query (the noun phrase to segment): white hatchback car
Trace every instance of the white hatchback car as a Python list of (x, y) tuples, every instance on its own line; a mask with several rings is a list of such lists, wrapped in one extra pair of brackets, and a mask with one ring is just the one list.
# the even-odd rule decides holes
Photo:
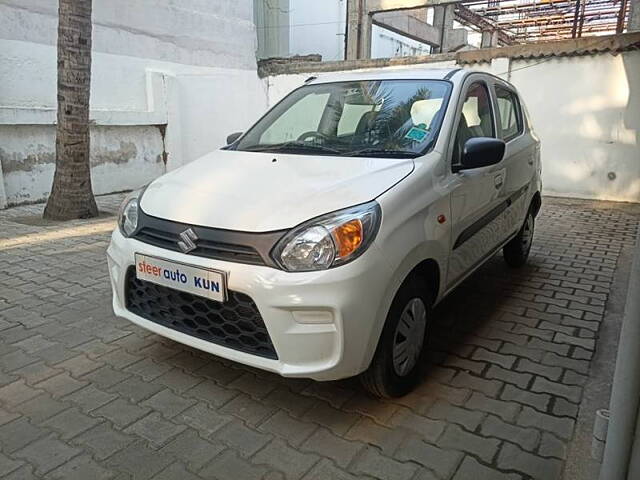
[(535, 218), (541, 206), (540, 147), (521, 99), (512, 85), (489, 74), (460, 70), (409, 69), (405, 70), (356, 72), (313, 78), (284, 98), (244, 134), (229, 135), (229, 145), (167, 174), (126, 198), (108, 252), (115, 314), (158, 334), (222, 357), (287, 376), (329, 380), (362, 374), (363, 385), (378, 396), (397, 396), (407, 393), (418, 379), (433, 306), (500, 248), (509, 266), (523, 266), (531, 246)]

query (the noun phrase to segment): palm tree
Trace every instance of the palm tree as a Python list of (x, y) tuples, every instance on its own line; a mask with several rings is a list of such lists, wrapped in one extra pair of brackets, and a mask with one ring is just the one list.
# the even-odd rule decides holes
[(59, 0), (57, 55), (57, 97), (56, 166), (51, 193), (44, 211), (44, 219), (64, 220), (97, 216), (98, 210), (92, 190), (90, 171), (90, 144), (89, 121), (91, 64), (92, 24), (92, 0)]

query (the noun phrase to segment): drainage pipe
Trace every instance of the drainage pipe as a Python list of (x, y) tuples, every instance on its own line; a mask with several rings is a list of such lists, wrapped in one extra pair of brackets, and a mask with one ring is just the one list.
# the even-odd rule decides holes
[[(603, 461), (600, 472), (600, 480), (638, 480), (640, 474), (637, 470), (640, 466), (640, 432), (638, 428), (640, 399), (640, 230), (639, 228), (630, 276), (623, 323), (620, 336), (610, 404), (610, 420), (607, 434)], [(632, 463), (632, 453), (634, 458)]]

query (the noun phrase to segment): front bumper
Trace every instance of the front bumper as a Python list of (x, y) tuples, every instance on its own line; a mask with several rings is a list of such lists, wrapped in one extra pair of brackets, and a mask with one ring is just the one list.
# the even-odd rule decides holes
[[(241, 363), (290, 377), (307, 377), (319, 380), (332, 380), (353, 376), (366, 369), (370, 362), (386, 315), (384, 300), (391, 273), (375, 243), (360, 258), (349, 264), (325, 271), (297, 273), (286, 272), (269, 267), (240, 264), (197, 257), (159, 248), (124, 236), (116, 229), (107, 252), (109, 269), (113, 292), (113, 306), (115, 314), (158, 334), (198, 349)], [(228, 289), (251, 297), (259, 310), (278, 356), (277, 360), (265, 358), (218, 345), (163, 326), (134, 314), (125, 308), (125, 279), (128, 268), (134, 264), (135, 252), (196, 266), (221, 270), (228, 273)]]

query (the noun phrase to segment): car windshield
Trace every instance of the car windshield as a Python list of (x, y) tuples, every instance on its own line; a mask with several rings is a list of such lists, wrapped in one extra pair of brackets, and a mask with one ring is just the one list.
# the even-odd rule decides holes
[(435, 143), (450, 92), (450, 85), (447, 81), (427, 80), (379, 80), (375, 81), (341, 82), (302, 86), (286, 97), (253, 126), (232, 148), (244, 151), (278, 152), (300, 154), (358, 156), (377, 156), (395, 158), (412, 158), (423, 154)]

